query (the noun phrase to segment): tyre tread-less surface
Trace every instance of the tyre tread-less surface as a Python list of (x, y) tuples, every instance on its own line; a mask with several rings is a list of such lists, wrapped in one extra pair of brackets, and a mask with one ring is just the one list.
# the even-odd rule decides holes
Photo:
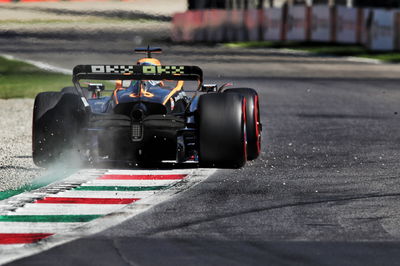
[(247, 145), (247, 159), (252, 160), (257, 159), (261, 151), (261, 127), (259, 109), (258, 93), (254, 89), (250, 88), (232, 88), (224, 91), (226, 93), (237, 93), (241, 95), (246, 98), (246, 123)]
[(32, 139), (32, 155), (34, 163), (38, 166), (43, 167), (47, 167), (61, 157), (68, 150), (72, 149), (79, 133), (79, 130), (82, 126), (85, 120), (85, 110), (82, 102), (79, 96), (72, 94), (64, 94), (60, 92), (44, 92), (38, 94), (35, 99), (33, 114)]
[(246, 162), (246, 134), (245, 99), (238, 94), (212, 93), (200, 96), (198, 107), (198, 135), (199, 139), (198, 143), (199, 162), (201, 166), (212, 167), (231, 167), (238, 168), (243, 166)]
[(78, 92), (75, 87), (71, 86), (67, 86), (69, 87), (65, 87), (61, 89), (61, 93), (65, 94), (67, 93), (74, 94), (78, 95)]

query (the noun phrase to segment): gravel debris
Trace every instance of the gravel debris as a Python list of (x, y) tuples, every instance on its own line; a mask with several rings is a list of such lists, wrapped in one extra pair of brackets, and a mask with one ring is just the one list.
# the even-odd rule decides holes
[(37, 167), (33, 164), (31, 150), (31, 127), (32, 119), (33, 99), (10, 99), (6, 100), (0, 99), (0, 112), (3, 118), (0, 121), (0, 191), (12, 189), (16, 189), (26, 184), (30, 183), (33, 179), (41, 174), (43, 170)]

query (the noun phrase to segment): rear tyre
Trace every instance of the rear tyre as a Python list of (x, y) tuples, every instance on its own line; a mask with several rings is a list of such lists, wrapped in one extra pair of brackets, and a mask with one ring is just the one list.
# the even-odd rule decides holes
[[(61, 93), (66, 94), (71, 94), (80, 95), (80, 94), (75, 87), (71, 86), (67, 87), (65, 87), (61, 89)], [(86, 99), (90, 99), (91, 97), (90, 98), (90, 93), (87, 89), (83, 88), (82, 91), (83, 95)]]
[(223, 92), (230, 93), (236, 93), (241, 95), (246, 98), (246, 119), (247, 125), (246, 123), (247, 143), (247, 159), (252, 160), (257, 159), (259, 155), (261, 150), (261, 127), (259, 109), (258, 94), (254, 89), (248, 88), (231, 88), (233, 89), (228, 89)]
[[(64, 94), (60, 92), (43, 92), (36, 96), (34, 105), (33, 114), (32, 139), (33, 160), (36, 165), (40, 167), (48, 167), (57, 160), (64, 159), (68, 152), (76, 151), (76, 143), (79, 135), (79, 131), (85, 122), (85, 111), (84, 106), (79, 96), (72, 94)], [(65, 162), (72, 162), (71, 159)]]
[(69, 86), (70, 87), (65, 87), (61, 89), (61, 92), (64, 94), (68, 94), (66, 93), (79, 95), (78, 92), (75, 87)]
[(245, 105), (245, 99), (239, 94), (212, 93), (210, 94), (201, 95), (199, 99), (197, 116), (198, 126), (198, 153), (200, 166), (207, 167), (215, 167), (238, 168), (243, 166), (246, 162), (246, 128)]

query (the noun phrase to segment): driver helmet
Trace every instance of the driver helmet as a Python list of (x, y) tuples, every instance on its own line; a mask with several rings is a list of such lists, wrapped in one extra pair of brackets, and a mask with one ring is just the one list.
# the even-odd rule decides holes
[[(137, 62), (138, 65), (147, 66), (161, 66), (161, 64), (159, 60), (154, 58), (141, 58), (143, 59), (139, 59)], [(163, 83), (159, 80), (147, 80), (149, 81), (145, 81), (145, 85), (146, 89), (151, 87), (159, 85)]]

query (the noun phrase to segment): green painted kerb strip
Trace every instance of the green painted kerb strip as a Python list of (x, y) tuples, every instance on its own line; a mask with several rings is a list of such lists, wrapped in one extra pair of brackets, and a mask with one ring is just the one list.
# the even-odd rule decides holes
[(8, 198), (22, 193), (28, 191), (30, 191), (46, 186), (55, 181), (60, 180), (71, 175), (72, 174), (77, 171), (74, 169), (68, 169), (70, 170), (59, 171), (55, 171), (57, 170), (50, 171), (45, 175), (40, 177), (32, 183), (21, 187), (21, 188), (13, 190), (1, 191), (0, 192), (0, 200), (3, 200)]
[(37, 184), (35, 185), (28, 185), (24, 186), (19, 189), (14, 190), (2, 191), (0, 193), (0, 200), (3, 200), (18, 194), (23, 193), (23, 192), (32, 190), (37, 189), (43, 186), (44, 185)]
[(76, 190), (89, 191), (145, 191), (160, 190), (168, 188), (170, 186), (139, 186), (135, 187), (121, 186), (81, 186), (74, 189)]
[(97, 218), (101, 217), (103, 215), (4, 215), (0, 216), (0, 222), (62, 222), (66, 223), (71, 222), (88, 222)]

